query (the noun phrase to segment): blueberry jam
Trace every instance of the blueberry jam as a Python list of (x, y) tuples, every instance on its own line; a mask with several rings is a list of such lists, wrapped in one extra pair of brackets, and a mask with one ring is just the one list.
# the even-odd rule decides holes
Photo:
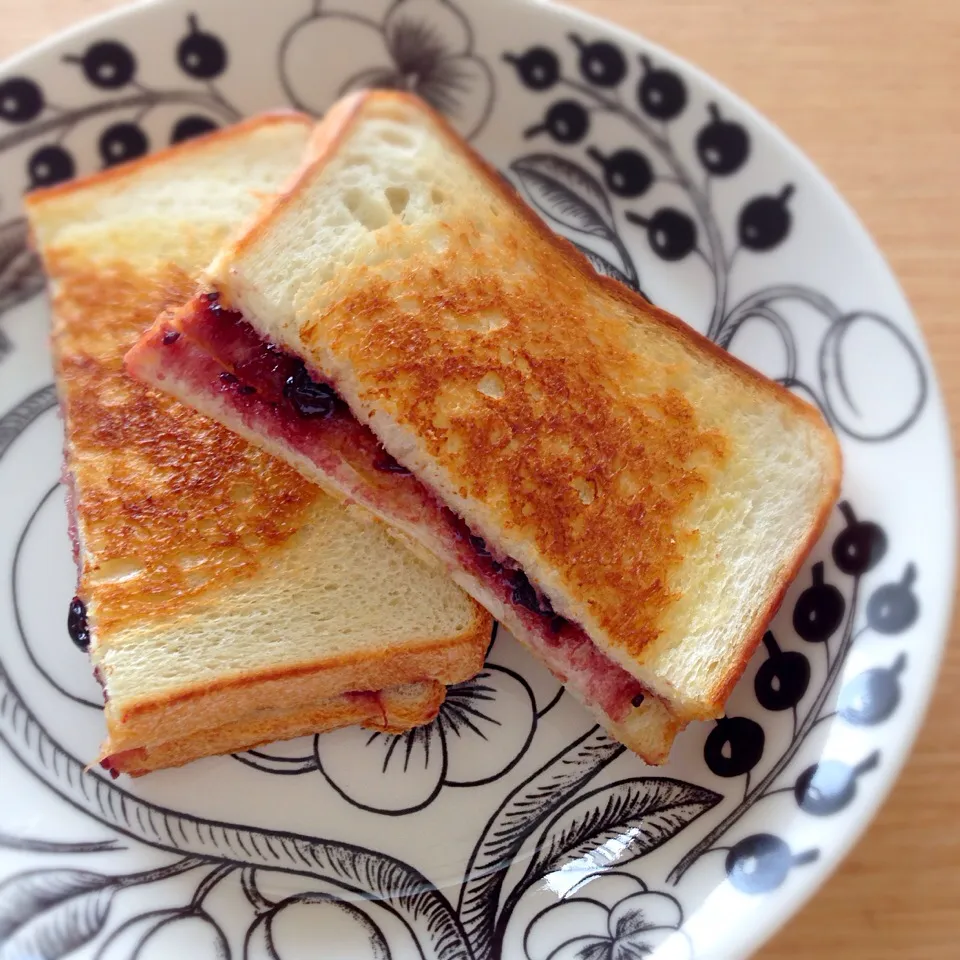
[(86, 607), (83, 601), (78, 597), (74, 597), (70, 604), (68, 613), (67, 624), (68, 632), (73, 642), (80, 650), (87, 651), (91, 641)]
[(341, 401), (337, 394), (329, 385), (312, 380), (301, 362), (285, 381), (283, 393), (300, 416), (328, 418), (332, 415)]
[(373, 464), (375, 469), (382, 472), (406, 475), (410, 475), (410, 471), (405, 468), (387, 453), (381, 450)]
[(219, 374), (224, 388), (234, 389), (246, 397), (259, 392), (267, 402), (279, 404), (285, 400), (299, 417), (325, 419), (346, 408), (331, 385), (312, 379), (303, 362), (290, 356), (274, 345), (263, 341), (238, 312), (223, 309), (217, 293), (206, 293), (200, 298), (203, 311), (211, 322), (204, 330), (205, 347), (215, 355), (221, 355), (217, 347), (230, 345), (230, 371)]
[(467, 565), (502, 602), (512, 604), (526, 625), (543, 643), (542, 651), (550, 668), (564, 681), (574, 674), (580, 677), (577, 684), (589, 702), (598, 704), (613, 720), (623, 720), (632, 709), (644, 703), (645, 691), (639, 682), (599, 650), (579, 625), (555, 613), (550, 600), (538, 590), (514, 561), (507, 557), (494, 558), (485, 540), (470, 531), (462, 519), (447, 511), (447, 522), (455, 539), (468, 547), (470, 556)]
[(512, 588), (512, 598), (513, 602), (522, 606), (534, 613), (550, 617), (555, 616), (551, 603), (546, 597), (538, 593), (522, 570), (513, 570), (510, 575), (510, 581)]
[(470, 535), (469, 540), (471, 545), (477, 554), (482, 557), (489, 557), (490, 554), (486, 547), (486, 543), (484, 539), (478, 536)]
[(215, 292), (209, 292), (202, 295), (200, 299), (202, 300), (207, 310), (214, 315), (219, 317), (222, 312), (222, 307), (219, 302), (219, 293)]
[(470, 532), (462, 520), (455, 518), (456, 535), (459, 540), (466, 539), (475, 555), (478, 566), (485, 575), (485, 579), (497, 582), (501, 587), (501, 591), (507, 595), (513, 603), (542, 618), (554, 635), (558, 633), (570, 622), (556, 614), (549, 599), (535, 588), (526, 575), (514, 562), (508, 559), (501, 563), (493, 558), (484, 539)]

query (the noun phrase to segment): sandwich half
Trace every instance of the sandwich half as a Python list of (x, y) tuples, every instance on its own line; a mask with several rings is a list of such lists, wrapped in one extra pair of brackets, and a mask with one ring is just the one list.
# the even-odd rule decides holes
[[(443, 562), (453, 578), (525, 642), (617, 737), (652, 763), (664, 759), (675, 732), (687, 721), (717, 717), (788, 585), (821, 531), (838, 493), (841, 465), (838, 444), (817, 411), (617, 283), (599, 276), (571, 244), (553, 234), (441, 118), (415, 96), (392, 92), (363, 92), (339, 101), (316, 131), (301, 171), (242, 236), (225, 246), (203, 276), (197, 296), (173, 316), (163, 317), (127, 357), (130, 371), (215, 417), (333, 491), (366, 507)], [(237, 380), (223, 387), (211, 375), (227, 366)]]
[(437, 569), (412, 556), (365, 515), (354, 515), (292, 469), (213, 422), (125, 374), (122, 356), (159, 314), (185, 302), (195, 288), (197, 275), (219, 248), (296, 169), (314, 126), (307, 116), (272, 113), (84, 180), (32, 194), (25, 199), (32, 234), (51, 282), (54, 366), (65, 429), (65, 477), (79, 581), (69, 620), (72, 636), (88, 649), (104, 692), (108, 737), (101, 750), (104, 766), (136, 774), (270, 741), (357, 723), (395, 732), (433, 719), (446, 687), (479, 671), (489, 637), (491, 617)]

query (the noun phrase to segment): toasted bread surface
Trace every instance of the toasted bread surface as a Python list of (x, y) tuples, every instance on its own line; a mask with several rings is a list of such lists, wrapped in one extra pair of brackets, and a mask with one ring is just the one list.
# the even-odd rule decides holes
[(553, 234), (435, 113), (411, 95), (369, 91), (344, 100), (316, 138), (313, 156), (250, 230), (223, 249), (205, 279), (260, 332), (326, 376), (397, 460), (412, 471), (496, 550), (516, 560), (560, 614), (582, 625), (600, 648), (666, 701), (681, 721), (716, 716), (757, 643), (784, 590), (818, 535), (838, 494), (842, 466), (838, 444), (817, 411), (624, 287), (597, 274), (575, 247)]
[(456, 682), (477, 673), (489, 638), (490, 617), (441, 574), (415, 560), (373, 525), (359, 522), (293, 470), (191, 410), (125, 375), (122, 356), (159, 312), (183, 302), (192, 290), (192, 279), (220, 245), (296, 167), (311, 121), (292, 115), (252, 121), (167, 154), (28, 197), (28, 218), (51, 279), (54, 318), (53, 353), (66, 431), (66, 467), (72, 481), (80, 561), (78, 595), (85, 601), (93, 636), (91, 651), (109, 698), (105, 712), (113, 748), (126, 750), (162, 739), (179, 742), (224, 721), (242, 723), (246, 712), (422, 681)]

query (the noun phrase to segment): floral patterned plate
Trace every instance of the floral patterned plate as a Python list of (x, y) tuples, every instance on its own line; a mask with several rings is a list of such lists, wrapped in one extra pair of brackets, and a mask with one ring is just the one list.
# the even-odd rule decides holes
[[(953, 483), (944, 411), (917, 327), (891, 273), (851, 212), (807, 161), (751, 109), (690, 66), (638, 38), (552, 5), (511, 0), (170, 0), (129, 8), (42, 45), (0, 71), (0, 781), (0, 958), (344, 958), (348, 960), (593, 960), (722, 958), (747, 956), (812, 893), (863, 829), (892, 783), (916, 733), (937, 670), (953, 585)], [(578, 244), (596, 266), (678, 314), (719, 343), (819, 405), (845, 445), (846, 477), (842, 502), (718, 722), (689, 727), (664, 768), (649, 768), (608, 739), (508, 635), (494, 636), (483, 674), (453, 689), (435, 723), (399, 738), (348, 729), (117, 783), (84, 769), (103, 733), (98, 693), (84, 657), (68, 642), (64, 620), (74, 581), (59, 475), (61, 432), (54, 405), (41, 272), (27, 245), (19, 204), (24, 190), (114, 164), (282, 103), (320, 114), (341, 91), (371, 84), (412, 88), (448, 115), (550, 224)]]

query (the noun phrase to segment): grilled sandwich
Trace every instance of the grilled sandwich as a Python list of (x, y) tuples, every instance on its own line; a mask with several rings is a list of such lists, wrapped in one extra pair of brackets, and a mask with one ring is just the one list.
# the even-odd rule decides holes
[[(191, 302), (159, 321), (127, 358), (131, 372), (179, 397), (279, 456), (335, 494), (361, 504), (441, 562), (459, 584), (515, 633), (620, 740), (650, 762), (662, 762), (677, 730), (689, 721), (717, 717), (793, 577), (818, 536), (838, 493), (841, 465), (838, 443), (817, 411), (613, 280), (598, 275), (573, 245), (551, 233), (510, 188), (422, 100), (397, 92), (363, 92), (339, 101), (316, 131), (300, 172), (244, 234), (225, 246), (207, 269)], [(223, 366), (237, 379), (224, 390), (212, 374)]]
[[(124, 372), (122, 356), (160, 313), (184, 303), (195, 288), (197, 275), (218, 249), (295, 170), (312, 133), (312, 119), (289, 113), (265, 115), (122, 167), (27, 196), (27, 215), (51, 283), (55, 372), (65, 428), (65, 475), (72, 511), (79, 584), (69, 617), (73, 638), (88, 649), (104, 691), (107, 732), (101, 759), (111, 769), (135, 774), (357, 722), (392, 732), (427, 722), (437, 714), (446, 686), (479, 671), (490, 633), (491, 617), (442, 574), (411, 555), (366, 516), (352, 513), (290, 467)], [(232, 384), (230, 372), (222, 369), (217, 382)]]

